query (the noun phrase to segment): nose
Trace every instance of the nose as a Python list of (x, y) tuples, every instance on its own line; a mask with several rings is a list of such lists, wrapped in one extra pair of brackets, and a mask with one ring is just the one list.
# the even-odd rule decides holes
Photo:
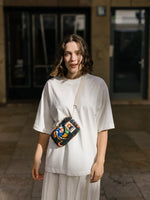
[(73, 61), (77, 59), (77, 55), (73, 53), (71, 57), (71, 61)]

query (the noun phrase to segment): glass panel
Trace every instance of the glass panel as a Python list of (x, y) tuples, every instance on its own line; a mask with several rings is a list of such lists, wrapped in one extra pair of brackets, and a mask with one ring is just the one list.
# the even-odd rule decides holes
[(114, 22), (116, 24), (145, 24), (145, 10), (117, 10), (115, 11)]
[(9, 76), (8, 74), (9, 80), (9, 85), (10, 87), (14, 87), (25, 86), (23, 87), (29, 86), (30, 82), (29, 63), (29, 18), (27, 14), (26, 13), (16, 12), (10, 12), (7, 16), (8, 44), (8, 70)]
[(48, 74), (47, 69), (47, 65), (46, 67), (44, 66), (36, 66), (34, 70), (35, 82), (36, 80), (35, 85), (38, 86), (43, 86), (45, 82), (47, 79)]
[(86, 20), (85, 15), (62, 15), (62, 19), (61, 17), (62, 23), (62, 39), (63, 39), (65, 35), (66, 37), (66, 35), (75, 33), (80, 35), (85, 39), (86, 39), (85, 36), (85, 22), (86, 24), (85, 18)]
[(114, 80), (113, 91), (116, 93), (139, 93), (141, 92), (142, 82), (142, 75), (143, 61), (144, 41), (145, 19), (145, 10), (118, 10), (115, 12), (115, 16), (111, 19), (113, 19), (114, 37), (114, 73)]
[(36, 14), (38, 15), (33, 15), (33, 42), (34, 62), (34, 85), (37, 86), (43, 86), (43, 85), (47, 79), (48, 75), (53, 63), (54, 63), (55, 53), (56, 49), (57, 35), (56, 28), (57, 30), (56, 23), (56, 17), (55, 15), (41, 14), (40, 15)]
[(76, 18), (76, 34), (77, 34), (83, 37), (84, 39), (85, 37), (85, 22), (86, 24), (85, 20), (85, 18), (86, 20), (85, 15), (77, 15)]

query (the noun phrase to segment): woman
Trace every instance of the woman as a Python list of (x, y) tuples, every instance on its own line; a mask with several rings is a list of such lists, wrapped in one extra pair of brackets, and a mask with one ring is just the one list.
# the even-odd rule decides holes
[[(38, 110), (34, 125), (34, 129), (40, 132), (32, 170), (33, 179), (38, 180), (43, 179), (43, 175), (40, 172), (41, 159), (46, 146), (47, 148), (45, 169), (42, 193), (42, 200), (99, 200), (100, 186), (100, 180), (104, 172), (105, 153), (107, 145), (108, 129), (114, 128), (114, 125), (107, 86), (101, 78), (91, 75), (92, 67), (93, 63), (89, 55), (86, 43), (80, 36), (74, 34), (65, 38), (61, 44), (59, 49), (55, 67), (51, 75), (53, 78), (47, 81), (44, 88)], [(50, 134), (55, 127), (57, 122), (61, 121), (65, 117), (69, 116), (73, 111), (74, 100), (80, 84), (80, 80), (84, 77), (84, 81), (78, 104), (74, 113), (73, 118), (80, 126), (80, 131), (68, 144), (62, 147), (58, 147), (54, 142), (50, 136)]]

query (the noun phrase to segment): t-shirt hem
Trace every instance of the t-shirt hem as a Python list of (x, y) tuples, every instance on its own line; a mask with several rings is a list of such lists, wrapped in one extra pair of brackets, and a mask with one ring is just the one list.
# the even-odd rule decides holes
[(92, 170), (80, 171), (80, 174), (78, 171), (74, 171), (74, 172), (64, 169), (56, 169), (55, 167), (55, 169), (51, 167), (46, 166), (45, 168), (45, 172), (54, 173), (60, 174), (64, 174), (70, 176), (83, 176), (88, 175), (92, 172), (90, 171)]
[(115, 127), (113, 123), (112, 125), (108, 126), (105, 127), (105, 126), (102, 128), (98, 129), (98, 133), (99, 132), (106, 130), (114, 129)]

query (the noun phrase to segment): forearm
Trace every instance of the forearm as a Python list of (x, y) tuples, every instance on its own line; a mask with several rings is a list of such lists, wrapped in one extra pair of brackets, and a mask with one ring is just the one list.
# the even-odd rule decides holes
[(41, 160), (43, 154), (47, 146), (49, 139), (49, 135), (47, 134), (40, 133), (39, 136), (36, 150), (34, 158), (35, 162), (37, 160)]
[(107, 131), (103, 131), (98, 133), (97, 142), (97, 153), (96, 162), (99, 163), (104, 164), (105, 160), (106, 149), (107, 147), (108, 135), (108, 131), (106, 130)]
[(36, 150), (34, 158), (34, 161), (32, 169), (32, 176), (34, 180), (42, 180), (43, 178), (43, 174), (40, 174), (39, 170), (40, 171), (41, 160), (43, 153), (46, 148), (47, 144), (49, 140), (49, 135), (47, 134), (40, 133), (39, 136)]
[(95, 162), (92, 167), (91, 172), (91, 183), (98, 181), (103, 175), (104, 171), (104, 167), (105, 157), (107, 144), (108, 136), (108, 131), (106, 130), (107, 131), (103, 131), (98, 133), (97, 142), (97, 153)]

